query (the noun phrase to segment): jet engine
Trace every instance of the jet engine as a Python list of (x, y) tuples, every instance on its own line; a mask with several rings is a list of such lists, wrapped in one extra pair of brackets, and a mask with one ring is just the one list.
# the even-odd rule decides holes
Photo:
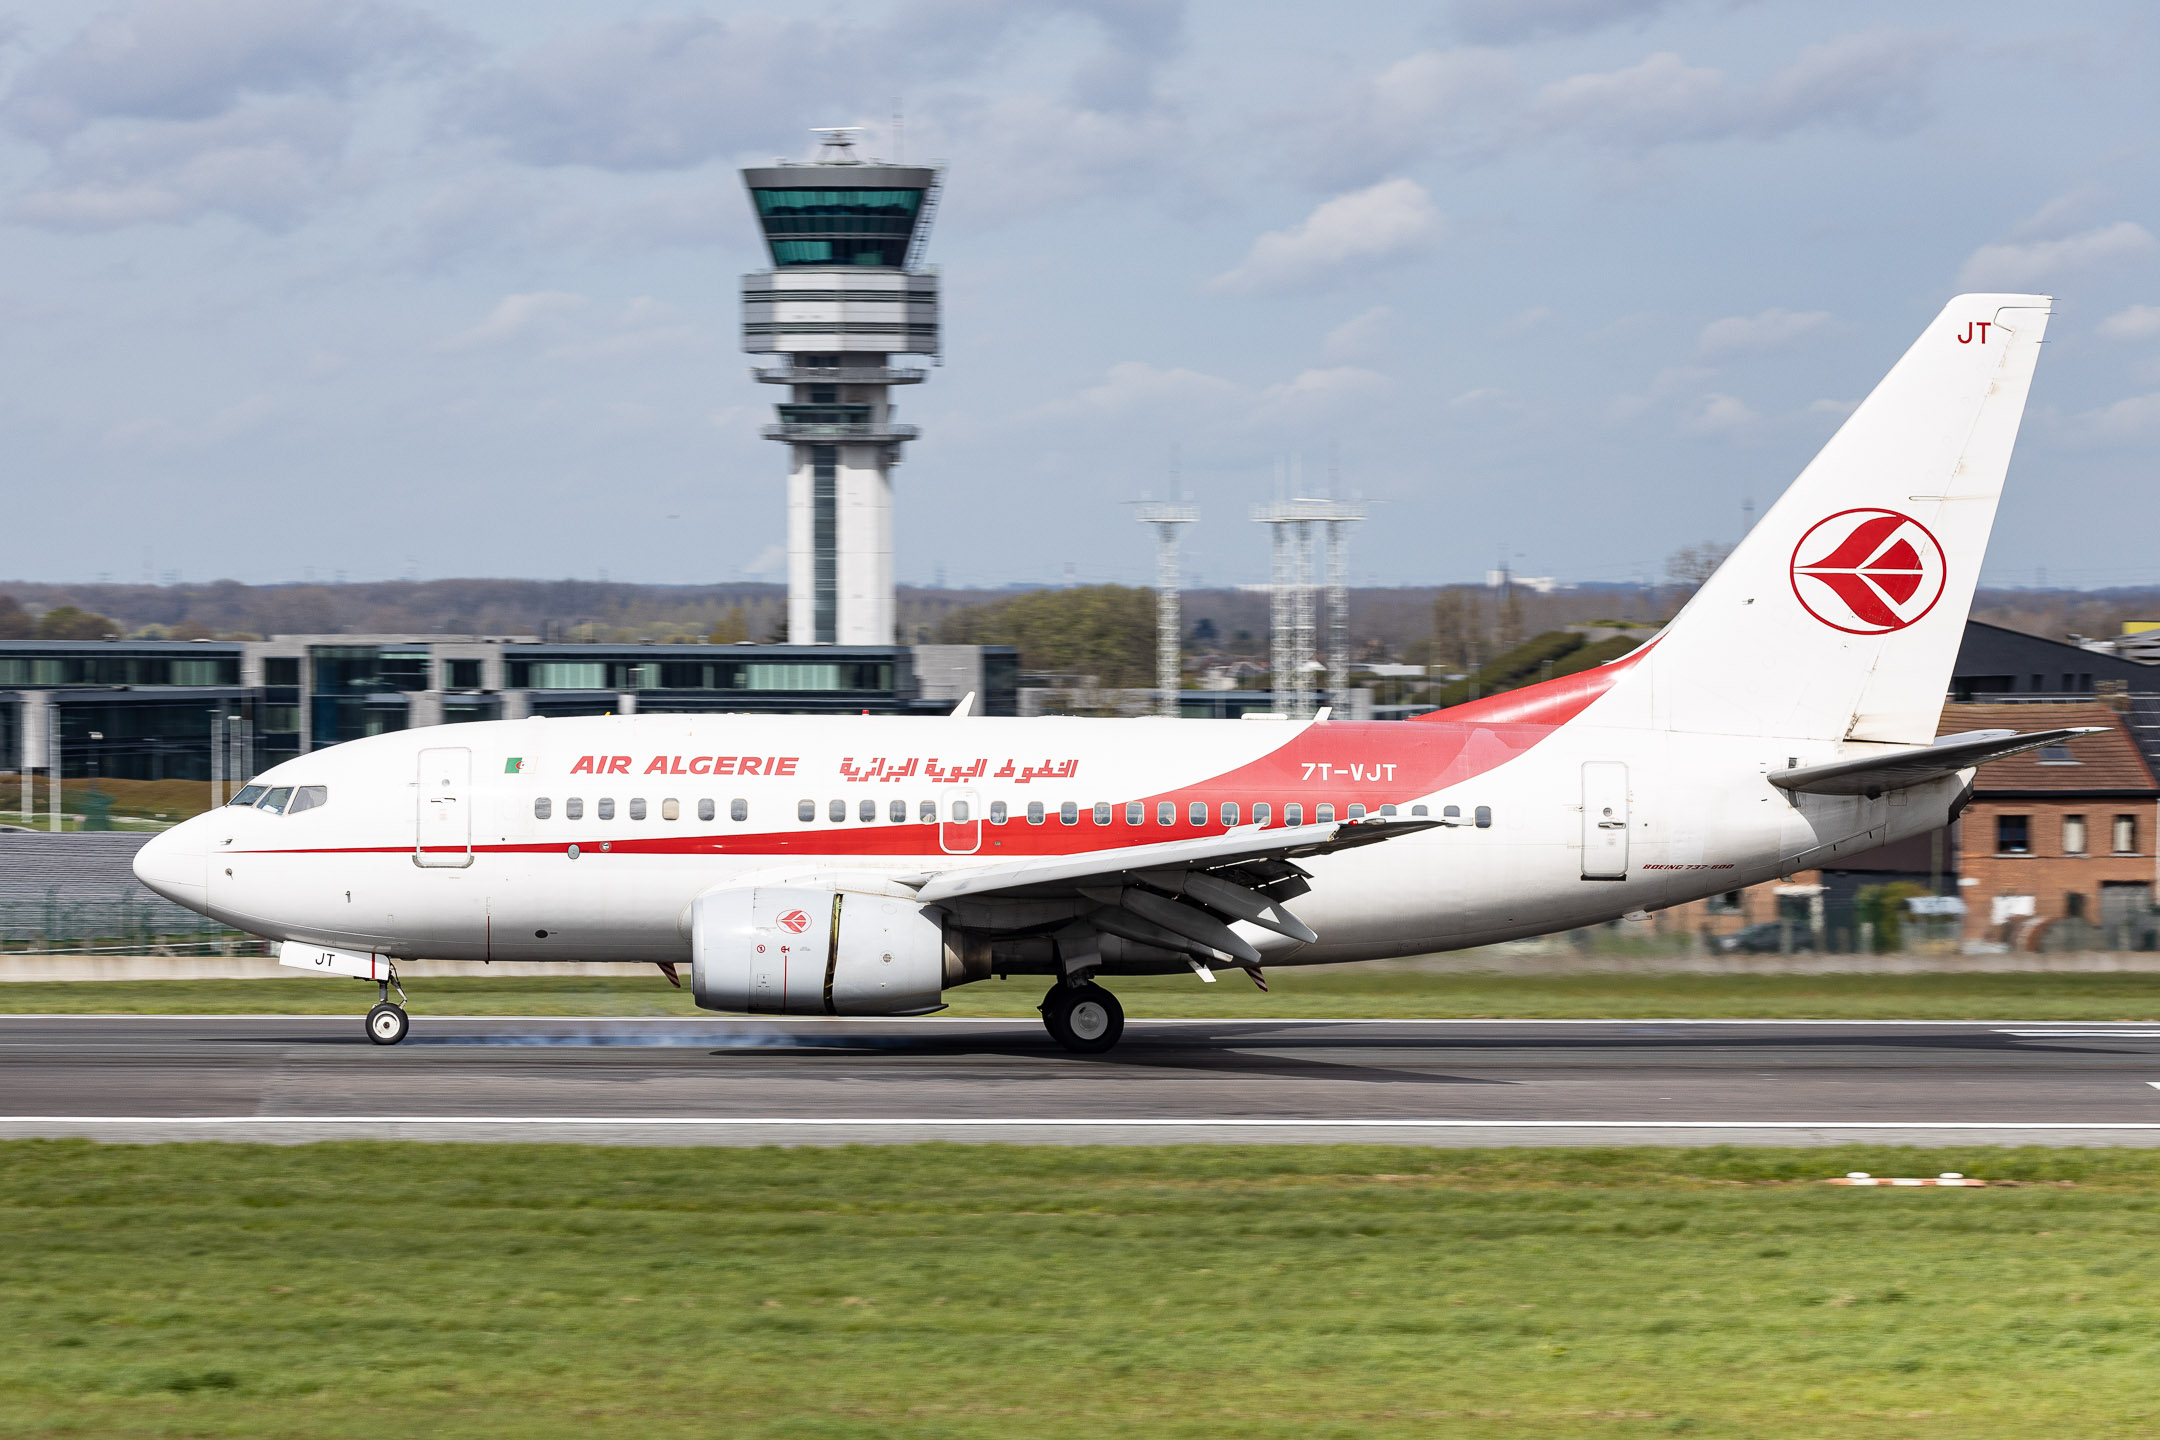
[(708, 892), (694, 900), (688, 916), (693, 959), (693, 996), (699, 1007), (723, 1011), (782, 1014), (871, 1015), (921, 1014), (941, 1008), (941, 991), (948, 978), (947, 934), (940, 911), (899, 895), (805, 884), (735, 886)]

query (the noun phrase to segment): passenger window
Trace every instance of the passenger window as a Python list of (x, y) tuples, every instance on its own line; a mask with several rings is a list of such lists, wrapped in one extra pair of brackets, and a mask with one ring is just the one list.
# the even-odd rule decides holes
[(1396, 805), (1388, 804), (1380, 807), (1380, 816), (1384, 818), (1394, 818), (1398, 812)]
[(828, 809), (829, 820), (834, 823), (845, 823), (847, 813), (845, 800), (835, 799), (829, 802)]
[(1188, 805), (1188, 816), (1190, 824), (1196, 827), (1206, 826), (1208, 818), (1208, 807), (1204, 801), (1193, 801)]
[(539, 797), (534, 800), (533, 811), (534, 818), (540, 820), (550, 819), (552, 807), (550, 797)]
[(918, 812), (918, 818), (921, 823), (935, 823), (937, 819), (937, 802), (930, 800), (925, 800), (919, 803)]
[(293, 814), (323, 806), (327, 801), (327, 788), (323, 786), (304, 786), (297, 789), (286, 813)]
[(1008, 817), (1008, 808), (1006, 802), (999, 801), (991, 803), (988, 813), (988, 817), (991, 823), (997, 825), (1003, 825), (1007, 823)]
[(1032, 825), (1039, 825), (1045, 822), (1045, 806), (1043, 802), (1029, 802), (1026, 814), (1028, 822)]
[(816, 814), (816, 806), (814, 800), (804, 799), (798, 805), (798, 820), (805, 823), (815, 822)]
[(1293, 802), (1284, 805), (1284, 822), (1286, 826), (1296, 827), (1303, 824), (1303, 809), (1302, 804)]
[(888, 812), (890, 822), (894, 824), (901, 824), (907, 821), (908, 813), (907, 802), (903, 799), (895, 799), (890, 802)]
[(698, 803), (697, 815), (699, 820), (703, 822), (710, 822), (716, 819), (716, 804), (711, 798), (701, 798)]
[(1332, 823), (1335, 818), (1334, 807), (1332, 803), (1320, 803), (1316, 805), (1315, 819), (1316, 823)]
[(605, 821), (615, 819), (615, 800), (611, 797), (603, 797), (596, 802), (596, 818)]
[(731, 821), (744, 822), (748, 819), (749, 809), (746, 799), (736, 798), (731, 801), (730, 812)]
[(1145, 823), (1145, 802), (1133, 801), (1126, 804), (1125, 811), (1125, 823), (1130, 826), (1139, 826)]
[(1492, 817), (1492, 809), (1488, 806), (1478, 806), (1474, 812), (1475, 824), (1477, 828), (1490, 828), (1493, 822)]
[(877, 804), (874, 799), (865, 798), (859, 802), (858, 809), (859, 820), (863, 823), (875, 823), (877, 816)]
[(567, 820), (575, 821), (583, 819), (584, 810), (582, 797), (570, 797), (565, 800), (564, 815)]
[(1163, 801), (1158, 803), (1156, 821), (1159, 826), (1173, 826), (1176, 822), (1176, 808), (1174, 802)]
[(1414, 817), (1427, 817), (1429, 814), (1429, 806), (1422, 804), (1412, 806), (1411, 815)]
[(1255, 802), (1252, 808), (1252, 824), (1264, 827), (1270, 824), (1271, 816), (1271, 806), (1266, 802)]
[(637, 821), (641, 821), (647, 818), (647, 802), (641, 797), (636, 797), (629, 800), (628, 811), (628, 818)]
[(673, 821), (680, 819), (680, 805), (678, 799), (669, 798), (662, 801), (661, 815), (664, 820)]
[(958, 824), (968, 823), (970, 815), (969, 803), (964, 800), (955, 800), (951, 806), (951, 823)]
[(228, 803), (230, 805), (252, 807), (259, 801), (268, 788), (261, 785), (249, 785), (242, 788)]
[(1220, 819), (1223, 826), (1234, 827), (1239, 823), (1240, 806), (1235, 802), (1223, 802), (1220, 807)]
[(1361, 820), (1365, 818), (1367, 812), (1365, 806), (1359, 802), (1348, 805), (1347, 818), (1351, 820)]
[(1459, 805), (1448, 805), (1443, 808), (1442, 816), (1444, 820), (1450, 823), (1460, 823), (1461, 811)]
[(292, 787), (277, 787), (269, 790), (257, 807), (273, 814), (283, 814), (288, 804), (292, 793)]
[(1107, 802), (1099, 802), (1093, 806), (1093, 823), (1099, 826), (1106, 826), (1112, 823), (1112, 806)]
[(1059, 816), (1061, 823), (1068, 826), (1078, 824), (1078, 807), (1076, 802), (1068, 801), (1060, 803)]

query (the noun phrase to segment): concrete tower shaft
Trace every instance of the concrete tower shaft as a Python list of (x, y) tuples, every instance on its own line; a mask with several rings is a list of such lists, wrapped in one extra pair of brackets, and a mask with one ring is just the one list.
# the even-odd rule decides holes
[(742, 173), (774, 267), (743, 278), (743, 349), (780, 360), (752, 371), (757, 380), (790, 388), (765, 436), (788, 445), (789, 642), (796, 644), (891, 644), (895, 638), (891, 470), (917, 429), (895, 422), (891, 389), (927, 379), (927, 370), (894, 365), (895, 356), (939, 354), (938, 275), (919, 265), (943, 179), (940, 167), (891, 165), (857, 158), (850, 130), (829, 130), (815, 160), (745, 169)]

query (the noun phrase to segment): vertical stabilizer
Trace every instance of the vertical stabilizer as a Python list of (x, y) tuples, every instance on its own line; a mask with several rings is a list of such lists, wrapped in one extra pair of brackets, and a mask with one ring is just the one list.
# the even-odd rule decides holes
[(2046, 296), (1975, 294), (1954, 298), (1673, 622), (1647, 662), (1661, 721), (1678, 731), (1916, 743), (1932, 741), (1988, 539), (2051, 306)]

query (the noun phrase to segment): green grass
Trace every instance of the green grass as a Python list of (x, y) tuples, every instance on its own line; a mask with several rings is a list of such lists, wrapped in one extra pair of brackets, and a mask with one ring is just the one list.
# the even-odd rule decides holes
[[(1689, 975), (1649, 974), (1511, 977), (1444, 973), (1435, 969), (1326, 968), (1270, 970), (1271, 993), (1260, 994), (1236, 971), (1207, 986), (1188, 976), (1109, 981), (1133, 1017), (1186, 1017), (1853, 1018), (2152, 1020), (2160, 1017), (2160, 974)], [(0, 1012), (356, 1014), (372, 1002), (373, 986), (297, 974), (293, 979), (0, 985)], [(699, 1015), (687, 992), (671, 990), (655, 971), (653, 978), (493, 978), (417, 979), (408, 986), (414, 1014)], [(1017, 976), (947, 991), (953, 1016), (1031, 1015), (1046, 982)]]
[[(981, 1436), (1907, 1436), (1918, 1434), (2150, 1435), (2159, 1424), (2159, 1154), (2136, 1151), (1649, 1150), (1456, 1152), (1369, 1147), (674, 1149), (364, 1144), (273, 1147), (12, 1142), (0, 1147), (0, 1435), (852, 1437)], [(2025, 1184), (1977, 1191), (1870, 1191), (1823, 1187), (1820, 1177), (1855, 1168), (1905, 1175), (1951, 1168)]]

